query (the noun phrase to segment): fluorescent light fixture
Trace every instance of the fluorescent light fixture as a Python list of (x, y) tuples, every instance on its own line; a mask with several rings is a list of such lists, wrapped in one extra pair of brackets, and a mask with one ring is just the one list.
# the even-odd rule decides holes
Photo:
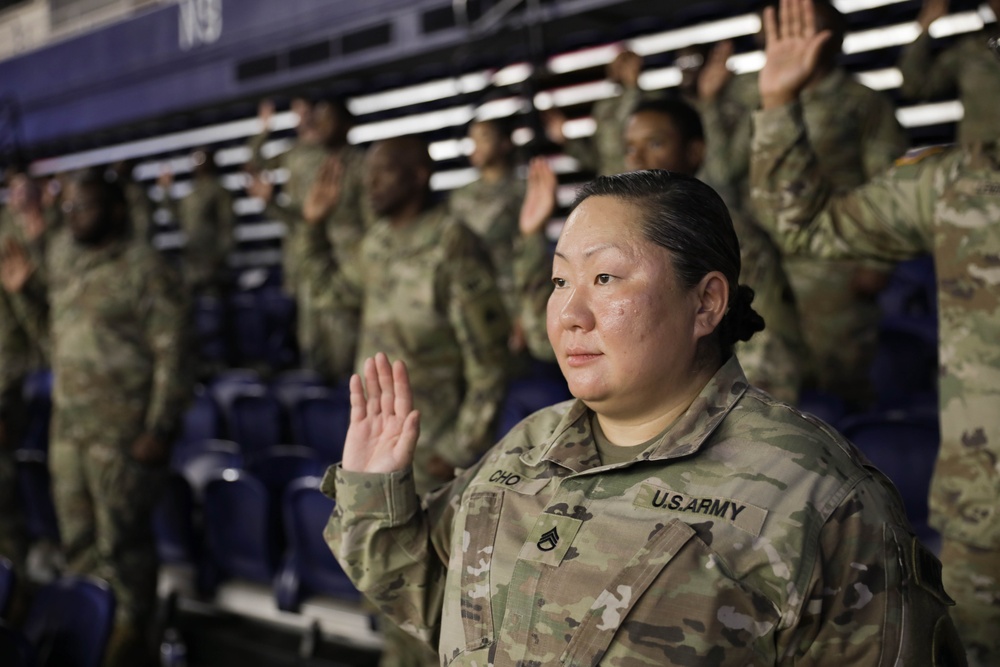
[(447, 109), (390, 120), (354, 126), (348, 133), (348, 139), (350, 143), (357, 144), (420, 133), (451, 127), (463, 125), (472, 120), (475, 111), (471, 104)]
[(286, 234), (287, 230), (285, 223), (278, 221), (265, 221), (265, 222), (246, 224), (246, 223), (234, 227), (233, 234), (234, 239), (239, 242), (247, 242), (267, 240), (281, 238)]
[(540, 93), (535, 98), (535, 105), (538, 109), (545, 110), (554, 106), (563, 107), (615, 97), (622, 91), (618, 85), (606, 80), (601, 80), (577, 85), (554, 89)]
[(133, 172), (133, 178), (137, 181), (155, 181), (166, 170), (175, 175), (180, 174), (185, 174), (191, 172), (193, 168), (193, 162), (189, 156), (184, 156), (167, 159), (140, 163), (135, 168)]
[(557, 202), (559, 206), (564, 208), (570, 206), (575, 199), (578, 191), (583, 184), (584, 183), (578, 183), (574, 184), (565, 184), (558, 186), (557, 193)]
[[(41, 176), (115, 162), (120, 160), (137, 158), (194, 148), (206, 145), (250, 137), (261, 132), (260, 121), (255, 117), (170, 134), (157, 137), (90, 150), (37, 161), (32, 166), (32, 174)], [(276, 114), (271, 121), (271, 130), (276, 131), (294, 128), (298, 123), (298, 115), (289, 111)]]
[(587, 117), (565, 121), (562, 128), (564, 136), (568, 139), (582, 138), (592, 136), (596, 130), (596, 122), (593, 118)]
[(964, 115), (964, 108), (959, 100), (935, 103), (899, 108), (896, 112), (896, 117), (903, 127), (918, 127), (943, 123), (956, 122), (962, 119)]
[(492, 100), (478, 107), (475, 111), (475, 118), (481, 121), (502, 118), (506, 118), (526, 111), (528, 107), (527, 100), (521, 97), (511, 97), (509, 98)]
[(978, 13), (985, 23), (990, 23), (995, 22), (999, 19), (989, 4), (984, 4), (979, 6)]
[(451, 98), (461, 94), (481, 91), (489, 85), (491, 77), (487, 72), (476, 72), (453, 78), (444, 79), (387, 91), (375, 94), (350, 98), (347, 102), (348, 109), (357, 116), (432, 101)]
[(547, 63), (548, 70), (555, 74), (559, 74), (599, 66), (605, 65), (611, 62), (622, 52), (621, 44), (610, 44), (558, 55), (549, 59)]
[(976, 11), (952, 14), (943, 17), (932, 23), (929, 29), (929, 34), (934, 38), (939, 38), (981, 30), (985, 24), (982, 16)]
[(448, 140), (433, 142), (428, 147), (431, 158), (435, 161), (442, 161), (454, 159), (470, 155), (474, 147), (474, 142), (469, 138)]
[(246, 188), (247, 180), (246, 175), (240, 172), (225, 174), (220, 177), (220, 181), (224, 188), (230, 191), (240, 191)]
[(760, 71), (763, 67), (766, 61), (766, 57), (763, 51), (758, 50), (741, 54), (733, 55), (727, 60), (727, 64), (730, 70), (737, 74), (741, 74)]
[(262, 200), (255, 198), (248, 197), (235, 199), (233, 208), (237, 215), (243, 216), (248, 215), (259, 214), (263, 212), (265, 208), (265, 204)]
[(565, 174), (578, 172), (580, 168), (579, 162), (571, 156), (565, 155), (555, 155), (547, 158), (548, 165), (555, 174)]
[(890, 5), (908, 1), (909, 0), (833, 0), (832, 4), (841, 12), (846, 14)]
[(479, 178), (479, 173), (477, 169), (473, 168), (461, 169), (435, 172), (431, 177), (430, 182), (430, 188), (434, 191), (448, 191), (453, 190), (473, 182)]
[(247, 146), (234, 147), (221, 149), (216, 152), (216, 162), (219, 167), (224, 167), (234, 165), (243, 165), (249, 162), (252, 157), (252, 150)]
[(186, 235), (181, 231), (169, 231), (167, 232), (160, 232), (156, 234), (152, 240), (153, 246), (159, 251), (176, 249), (181, 248), (186, 244)]
[(638, 78), (639, 87), (644, 90), (658, 90), (678, 86), (683, 78), (680, 69), (676, 67), (667, 67), (642, 72)]
[(532, 66), (526, 63), (517, 63), (503, 68), (494, 73), (492, 79), (493, 86), (500, 87), (512, 85), (523, 82), (529, 78), (533, 71)]
[(708, 22), (686, 28), (678, 29), (632, 39), (627, 43), (630, 49), (642, 56), (671, 51), (695, 44), (710, 43), (757, 33), (761, 30), (761, 20), (757, 14), (747, 14), (716, 21)]
[(843, 53), (850, 54), (875, 50), (888, 47), (908, 44), (914, 41), (921, 32), (918, 24), (915, 21), (901, 24), (847, 34), (843, 40)]
[(896, 68), (885, 68), (887, 69), (874, 70), (866, 72), (859, 72), (855, 74), (855, 78), (864, 85), (874, 90), (887, 90), (901, 87), (903, 82), (903, 77), (901, 71)]
[(526, 145), (532, 141), (534, 137), (534, 131), (528, 127), (522, 127), (512, 131), (512, 139), (515, 145), (520, 146)]

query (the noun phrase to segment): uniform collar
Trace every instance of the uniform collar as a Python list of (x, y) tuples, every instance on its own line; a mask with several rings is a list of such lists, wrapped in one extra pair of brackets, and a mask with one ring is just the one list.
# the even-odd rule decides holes
[(803, 91), (801, 97), (804, 103), (810, 100), (820, 98), (825, 98), (838, 93), (846, 81), (847, 75), (844, 69), (837, 67), (832, 70), (812, 88)]
[[(641, 455), (645, 460), (668, 460), (691, 455), (699, 451), (710, 436), (746, 391), (748, 383), (739, 363), (734, 355), (721, 367), (688, 408), (661, 437)], [(546, 460), (576, 472), (581, 472), (601, 465), (587, 414), (591, 411), (581, 400), (571, 402), (569, 408), (546, 442), (522, 454), (521, 459), (526, 465), (535, 466)]]

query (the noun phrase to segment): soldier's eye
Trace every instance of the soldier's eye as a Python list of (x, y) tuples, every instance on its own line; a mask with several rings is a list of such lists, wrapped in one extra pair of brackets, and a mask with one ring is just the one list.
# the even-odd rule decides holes
[(565, 287), (566, 283), (565, 279), (558, 277), (553, 277), (552, 280), (553, 284), (556, 288), (560, 288)]
[(613, 280), (613, 276), (609, 274), (597, 274), (595, 281), (596, 283), (602, 285), (607, 285)]

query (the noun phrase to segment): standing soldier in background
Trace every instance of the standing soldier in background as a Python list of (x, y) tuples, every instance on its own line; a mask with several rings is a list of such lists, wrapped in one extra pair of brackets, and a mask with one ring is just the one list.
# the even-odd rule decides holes
[(1000, 478), (1000, 415), (1000, 274), (996, 265), (1000, 250), (1000, 140), (955, 148), (935, 148), (902, 158), (894, 169), (853, 191), (836, 196), (810, 143), (799, 96), (816, 65), (816, 52), (829, 33), (816, 31), (808, 0), (784, 0), (780, 31), (771, 15), (768, 24), (768, 60), (760, 76), (763, 110), (756, 115), (752, 173), (753, 195), (775, 239), (787, 252), (816, 257), (868, 257), (898, 261), (931, 251), (938, 273), (941, 447), (932, 480), (930, 498), (931, 524), (942, 533), (941, 557), (945, 587), (958, 603), (952, 613), (973, 665), (992, 666), (1000, 662)]
[[(891, 265), (879, 262), (822, 261), (787, 258), (784, 265), (795, 294), (801, 319), (802, 330), (814, 364), (808, 384), (839, 396), (856, 407), (871, 401), (868, 373), (877, 341), (877, 326), (880, 315), (876, 297), (884, 286)], [(831, 34), (802, 96), (804, 117), (825, 177), (839, 192), (856, 187), (885, 170), (908, 147), (908, 139), (896, 119), (891, 100), (857, 82), (836, 63), (846, 27), (844, 17), (826, 0), (816, 3), (817, 19)], [(735, 191), (746, 202), (751, 134), (750, 113), (759, 106), (759, 95), (741, 114), (719, 106), (723, 99), (734, 100), (719, 93), (735, 83), (726, 67), (727, 47), (721, 46), (711, 54), (700, 75), (699, 94), (706, 117), (706, 178), (722, 191)], [(727, 118), (735, 124), (726, 131), (722, 121)], [(739, 85), (745, 89), (746, 78)]]
[(327, 252), (335, 254), (340, 262), (352, 254), (371, 218), (364, 200), (361, 174), (364, 155), (362, 151), (347, 144), (347, 134), (353, 119), (348, 109), (338, 100), (323, 100), (308, 106), (301, 99), (294, 104), (300, 116), (299, 137), (290, 150), (270, 160), (264, 158), (262, 150), (269, 135), (267, 131), (274, 109), (270, 102), (262, 102), (260, 116), (265, 131), (251, 142), (254, 156), (249, 167), (253, 170), (285, 168), (289, 172), (283, 190), (286, 200), (281, 204), (275, 201), (272, 182), (256, 173), (247, 192), (265, 201), (267, 213), (284, 222), (287, 228), (282, 245), (284, 284), (286, 292), (296, 300), (298, 316), (297, 326), (299, 346), (307, 365), (331, 379), (347, 376), (353, 367), (360, 313), (351, 309), (339, 309), (336, 314), (325, 312), (317, 305), (318, 293), (302, 268), (306, 251), (306, 226), (303, 220), (303, 206), (306, 197), (324, 163), (332, 159), (341, 165), (345, 173), (341, 201), (324, 215), (323, 227), (326, 233)]
[[(929, 32), (930, 25), (948, 13), (949, 0), (925, 0), (917, 20), (921, 30), (920, 36), (914, 42), (903, 49), (898, 66), (903, 75), (902, 96), (912, 100), (926, 100), (940, 95), (957, 92), (964, 108), (964, 114), (958, 125), (958, 141), (966, 143), (1000, 138), (1000, 60), (986, 48), (988, 41), (1000, 39), (1000, 23), (985, 27), (981, 31), (967, 35), (935, 57), (932, 53), (932, 39)], [(1000, 20), (1000, 0), (989, 0), (988, 4), (994, 15)]]
[[(329, 252), (320, 223), (338, 203), (347, 171), (336, 161), (328, 162), (306, 201), (305, 219), (315, 225), (310, 236), (310, 269), (329, 312), (360, 308), (362, 316), (356, 367), (360, 372), (363, 359), (385, 349), (410, 367), (416, 403), (425, 422), (412, 469), (418, 490), (423, 495), (451, 479), (456, 469), (471, 466), (492, 445), (495, 423), (505, 388), (509, 323), (488, 257), (477, 236), (442, 206), (431, 206), (429, 184), (432, 167), (425, 142), (413, 136), (380, 141), (370, 149), (365, 166), (365, 188), (377, 220), (367, 232), (354, 256), (345, 258)], [(435, 652), (388, 621), (382, 624), (386, 643), (382, 667), (438, 665)]]
[(110, 172), (123, 191), (127, 204), (132, 237), (148, 244), (152, 244), (156, 226), (153, 214), (154, 207), (145, 187), (134, 179), (134, 173), (138, 162), (134, 159), (127, 159), (114, 163), (110, 168)]
[(196, 297), (203, 295), (222, 297), (228, 288), (228, 273), (227, 258), (233, 246), (233, 231), (235, 219), (232, 194), (222, 185), (218, 172), (214, 152), (201, 148), (191, 154), (192, 170), (191, 192), (180, 200), (173, 199), (170, 191), (174, 181), (172, 172), (164, 172), (158, 182), (164, 193), (164, 202), (184, 233), (186, 240), (182, 255), (181, 274), (189, 295)]
[[(188, 317), (178, 279), (157, 253), (145, 244), (130, 242), (126, 200), (119, 186), (90, 171), (81, 176), (68, 203), (68, 232), (60, 232), (48, 245), (45, 258), (46, 301), (32, 303), (40, 315), (31, 322), (48, 322), (53, 334), (52, 365), (54, 375), (52, 433), (50, 455), (55, 503), (69, 572), (99, 576), (110, 583), (117, 600), (115, 626), (104, 663), (110, 666), (143, 665), (149, 656), (148, 633), (156, 599), (157, 559), (150, 515), (166, 477), (170, 446), (191, 388), (186, 367), (184, 337)], [(35, 268), (23, 247), (15, 244), (5, 256), (5, 288), (20, 295)]]
[[(524, 194), (524, 183), (516, 176), (513, 162), (514, 146), (507, 123), (499, 119), (472, 122), (468, 128), (468, 139), (472, 141), (474, 147), (468, 161), (480, 172), (477, 180), (451, 192), (448, 201), (449, 211), (478, 235), (491, 258), (496, 275), (497, 284), (505, 303), (511, 323), (517, 319), (519, 305), (514, 288), (513, 263), (513, 247), (518, 234), (518, 217)], [(523, 350), (523, 343), (512, 340), (513, 351)]]
[(642, 98), (643, 93), (639, 86), (639, 77), (642, 67), (642, 58), (631, 51), (622, 51), (607, 67), (607, 77), (610, 82), (621, 88), (621, 92), (614, 97), (596, 102), (592, 109), (592, 116), (596, 123), (596, 128), (593, 136), (585, 139), (567, 139), (563, 132), (563, 125), (566, 121), (565, 114), (553, 108), (543, 114), (546, 135), (549, 140), (565, 149), (566, 153), (577, 160), (583, 170), (596, 172), (599, 176), (624, 172), (622, 134), (629, 115)]

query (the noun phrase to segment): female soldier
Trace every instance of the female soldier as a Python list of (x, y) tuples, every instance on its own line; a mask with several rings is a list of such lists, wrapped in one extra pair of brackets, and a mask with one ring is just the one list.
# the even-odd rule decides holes
[(575, 400), (544, 409), (522, 422), (475, 466), (421, 503), (413, 489), (410, 464), (419, 429), (404, 366), (379, 355), (364, 364), (367, 401), (358, 375), (351, 380), (352, 416), (343, 462), (329, 472), (323, 486), (338, 502), (325, 536), (357, 587), (410, 631), (436, 647), (444, 665), (591, 665), (963, 664), (936, 561), (914, 538), (892, 485), (831, 429), (749, 386), (730, 348), (763, 326), (750, 304), (753, 291), (738, 285), (740, 250), (727, 210), (715, 192), (698, 180), (661, 171), (642, 171), (598, 179), (584, 188), (557, 244), (547, 330)]

